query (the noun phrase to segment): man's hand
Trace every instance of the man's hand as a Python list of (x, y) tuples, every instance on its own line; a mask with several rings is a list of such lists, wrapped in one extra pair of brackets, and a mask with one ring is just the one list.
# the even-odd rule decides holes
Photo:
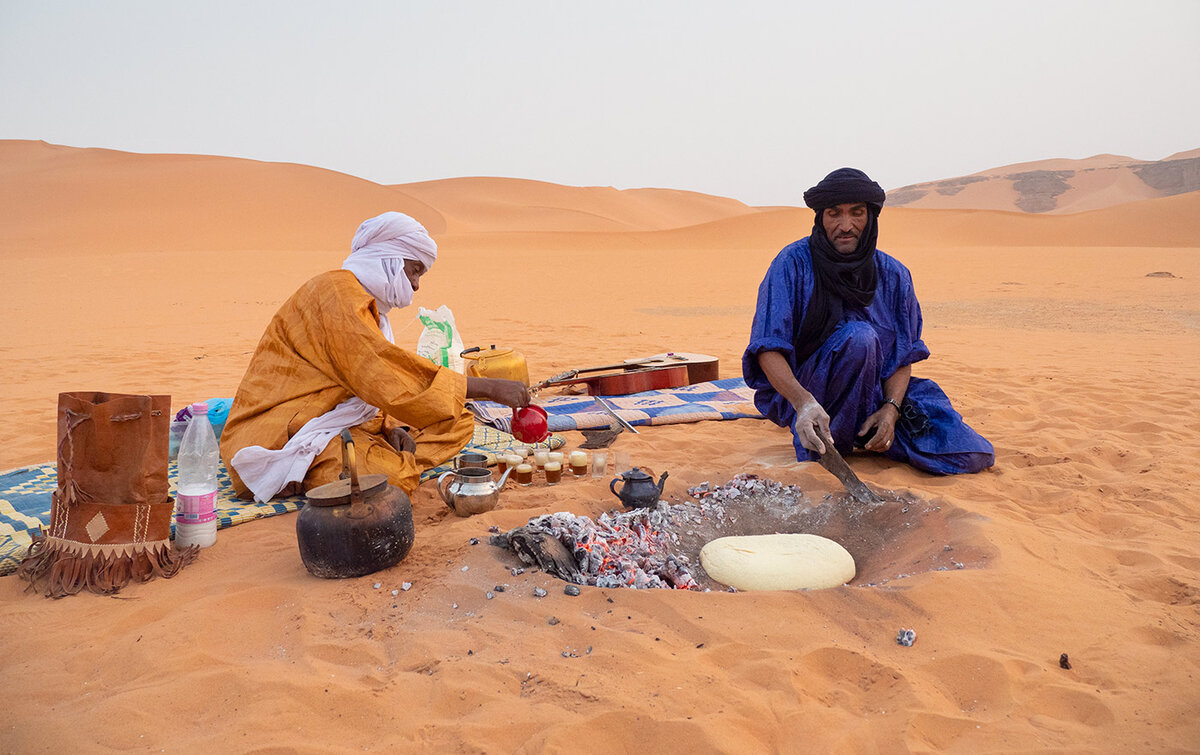
[(402, 452), (415, 453), (416, 445), (414, 440), (404, 427), (395, 426), (386, 429), (386, 438), (389, 444), (398, 452)]
[(895, 432), (895, 425), (899, 417), (899, 412), (891, 403), (885, 403), (881, 408), (869, 416), (864, 422), (859, 431), (859, 435), (865, 435), (874, 427), (875, 433), (863, 447), (867, 450), (882, 453), (888, 451), (894, 442)]
[(826, 453), (826, 445), (822, 439), (831, 437), (829, 426), (830, 418), (821, 405), (815, 399), (811, 399), (799, 406), (794, 407), (796, 411), (796, 417), (794, 421), (796, 433), (802, 444), (806, 449), (822, 454)]
[(520, 381), (508, 381), (498, 378), (476, 378), (486, 382), (487, 398), (509, 407), (520, 407), (529, 406), (529, 387)]

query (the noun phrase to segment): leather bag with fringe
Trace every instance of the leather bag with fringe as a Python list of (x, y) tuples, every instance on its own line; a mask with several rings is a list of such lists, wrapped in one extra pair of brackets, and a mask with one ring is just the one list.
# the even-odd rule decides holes
[(86, 589), (99, 594), (113, 594), (132, 581), (144, 582), (156, 576), (170, 577), (196, 558), (199, 548), (174, 549), (169, 537), (174, 504), (168, 493), (168, 437), (170, 421), (170, 397), (93, 392), (71, 392), (59, 394), (57, 421), (57, 490), (53, 493), (49, 530), (35, 537), (17, 573), (30, 583), (27, 588), (57, 599)]

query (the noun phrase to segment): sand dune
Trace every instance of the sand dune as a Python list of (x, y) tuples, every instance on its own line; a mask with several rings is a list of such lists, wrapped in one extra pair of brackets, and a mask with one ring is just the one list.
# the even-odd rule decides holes
[[(12, 209), (12, 220), (0, 228), (0, 249), (17, 254), (53, 251), (69, 253), (223, 250), (272, 250), (341, 251), (360, 220), (390, 207), (415, 215), (436, 234), (473, 249), (494, 246), (494, 234), (505, 234), (504, 244), (527, 250), (545, 244), (571, 249), (666, 245), (672, 248), (778, 248), (809, 230), (813, 215), (805, 208), (751, 208), (735, 200), (692, 192), (657, 189), (616, 190), (610, 187), (572, 187), (520, 179), (462, 178), (387, 187), (331, 171), (305, 166), (206, 156), (139, 154), (0, 140), (0, 200)], [(962, 245), (1189, 246), (1197, 236), (1197, 191), (1146, 201), (1145, 185), (1131, 173), (1080, 174), (1075, 187), (1062, 196), (1079, 211), (1053, 225), (1025, 212), (1021, 217), (995, 216), (976, 210), (927, 214), (920, 202), (888, 207), (881, 244), (949, 246)], [(957, 207), (986, 204), (1011, 206), (1016, 193), (998, 183), (968, 184)], [(1130, 159), (1107, 156), (1081, 162), (1098, 171), (1126, 164)], [(1059, 165), (1061, 160), (999, 168), (993, 177), (1010, 170)], [(990, 195), (988, 202), (971, 200), (979, 191)]]
[(234, 249), (348, 249), (347, 238), (361, 220), (391, 208), (416, 216), (437, 234), (446, 227), (438, 212), (403, 192), (340, 173), (307, 166), (198, 155), (145, 155), (98, 149), (81, 149), (28, 141), (0, 140), (0, 197), (9, 218), (0, 229), (0, 249), (89, 252)]
[(1117, 155), (1099, 155), (1081, 160), (1055, 159), (1023, 163), (990, 169), (966, 176), (916, 184), (889, 190), (889, 204), (926, 209), (975, 209), (1017, 211), (1041, 214), (1067, 214), (1102, 208), (1135, 201), (1200, 191), (1200, 149), (1175, 154), (1158, 161), (1144, 161)]
[[(596, 516), (616, 505), (604, 478), (504, 490), (498, 510), (466, 520), (451, 515), (428, 483), (413, 496), (418, 542), (404, 563), (363, 580), (325, 581), (310, 577), (299, 561), (292, 514), (233, 527), (177, 577), (128, 588), (115, 598), (82, 595), (56, 602), (25, 593), (15, 577), (0, 578), (1, 673), (11, 682), (0, 749), (19, 752), (91, 751), (98, 748), (321, 752), (354, 750), (528, 752), (558, 751), (843, 752), (1046, 750), (1097, 752), (1193, 751), (1199, 742), (1200, 507), (1195, 477), (1200, 417), (1200, 259), (1197, 193), (1066, 214), (888, 208), (882, 217), (882, 243), (913, 270), (933, 358), (914, 371), (938, 380), (970, 423), (995, 442), (997, 467), (981, 475), (938, 479), (865, 453), (849, 460), (860, 476), (880, 489), (908, 491), (921, 505), (883, 512), (895, 535), (861, 561), (872, 581), (815, 593), (741, 593), (586, 589), (576, 598), (541, 572), (512, 575), (513, 556), (485, 544), (489, 526), (507, 529), (556, 510)], [(572, 367), (672, 349), (716, 354), (724, 377), (736, 375), (761, 274), (782, 245), (808, 232), (813, 214), (804, 208), (741, 211), (736, 202), (673, 192), (579, 189), (500, 179), (460, 179), (391, 188), (304, 166), (181, 156), (148, 156), (0, 142), (0, 198), (19, 209), (0, 218), (0, 391), (6, 418), (0, 469), (54, 459), (56, 392), (83, 389), (172, 394), (175, 404), (233, 392), (267, 319), (302, 280), (340, 263), (356, 223), (380, 209), (413, 209), (445, 224), (438, 264), (422, 283), (418, 304), (452, 306), (466, 341), (512, 345), (526, 354), (534, 378)], [(681, 502), (689, 486), (748, 472), (799, 485), (818, 502), (837, 482), (816, 465), (795, 463), (787, 431), (760, 420), (652, 427), (616, 442), (639, 464), (670, 473), (665, 496)], [(414, 345), (419, 330), (409, 310), (392, 316), (400, 343)], [(912, 648), (895, 644), (900, 628), (917, 630)], [(964, 567), (931, 571), (950, 558)]]
[(735, 200), (692, 192), (657, 189), (618, 190), (611, 187), (573, 187), (528, 180), (479, 177), (405, 184), (395, 187), (438, 208), (447, 218), (450, 232), (469, 231), (646, 231), (688, 226), (722, 218), (753, 214), (755, 209)]

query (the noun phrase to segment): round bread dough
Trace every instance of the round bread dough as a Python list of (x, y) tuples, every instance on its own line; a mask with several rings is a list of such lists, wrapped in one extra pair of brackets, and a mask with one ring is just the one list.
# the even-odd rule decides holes
[(768, 535), (726, 537), (708, 542), (700, 552), (701, 564), (710, 577), (719, 582), (745, 591), (821, 589), (843, 585), (855, 577), (856, 569), (853, 558), (845, 548), (833, 540), (810, 534), (772, 534)]

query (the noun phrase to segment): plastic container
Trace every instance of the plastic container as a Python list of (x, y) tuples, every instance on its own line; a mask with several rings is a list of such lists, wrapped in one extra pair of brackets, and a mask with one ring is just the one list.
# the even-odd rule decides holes
[[(216, 438), (220, 440), (232, 403), (232, 398), (209, 398), (204, 402), (208, 407), (208, 417)], [(168, 453), (170, 461), (177, 459), (179, 447), (184, 433), (191, 417), (191, 404), (178, 412), (170, 424)]]
[(177, 458), (178, 480), (176, 496), (175, 541), (177, 547), (197, 546), (206, 547), (215, 544), (217, 528), (215, 509), (218, 484), (219, 449), (216, 437), (208, 418), (208, 407), (206, 403), (191, 404), (191, 417), (181, 439)]

